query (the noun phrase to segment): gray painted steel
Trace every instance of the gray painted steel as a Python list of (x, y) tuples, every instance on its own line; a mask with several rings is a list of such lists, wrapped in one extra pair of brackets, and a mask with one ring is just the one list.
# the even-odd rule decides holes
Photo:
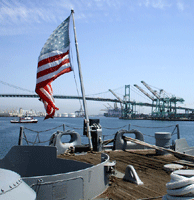
[(34, 200), (36, 199), (36, 195), (35, 191), (28, 186), (25, 182), (21, 180), (21, 176), (18, 174), (12, 171), (0, 168), (0, 199), (3, 200)]
[(101, 154), (102, 163), (94, 166), (86, 163), (70, 160), (56, 158), (57, 152), (56, 147), (46, 146), (14, 146), (2, 160), (0, 160), (0, 168), (8, 169), (16, 172), (21, 175), (22, 179), (36, 192), (37, 196), (37, 200), (50, 200), (65, 199), (69, 200), (76, 199), (92, 199), (100, 194), (105, 191), (108, 186), (109, 180), (109, 172), (106, 165), (109, 161), (109, 156), (105, 154)]
[(131, 131), (123, 130), (119, 130), (116, 134), (114, 139), (113, 148), (114, 150), (118, 150), (135, 149), (144, 149), (144, 146), (138, 144), (132, 143), (134, 142), (126, 141), (124, 138), (124, 134), (133, 134), (135, 135), (135, 139), (137, 139), (141, 141), (145, 141), (144, 140), (143, 134), (140, 131), (136, 130), (129, 130)]
[(102, 151), (102, 141), (103, 143), (102, 138), (102, 129), (100, 124), (95, 122), (93, 124), (91, 121), (92, 125), (90, 125), (91, 129), (91, 133), (93, 145), (93, 149), (94, 151), (98, 151), (98, 152)]
[(187, 142), (185, 138), (183, 138), (175, 140), (175, 151), (189, 155), (194, 155), (194, 147), (190, 147)]
[[(162, 147), (168, 149), (170, 149), (170, 147), (171, 133), (169, 132), (156, 132), (155, 134), (156, 146)], [(164, 151), (156, 150), (156, 153), (159, 155), (169, 154), (168, 152)]]
[(85, 120), (87, 128), (87, 134), (89, 142), (90, 148), (92, 151), (93, 149), (93, 145), (91, 139), (92, 139), (91, 136), (91, 132), (89, 124), (89, 120), (88, 113), (87, 104), (85, 96), (85, 90), (83, 82), (83, 78), (82, 73), (80, 60), (79, 55), (78, 45), (77, 38), (76, 30), (75, 25), (74, 15), (74, 11), (72, 8), (71, 13), (73, 21), (73, 27), (74, 33), (75, 45), (77, 57), (78, 68), (80, 81), (80, 84), (82, 95), (83, 104), (85, 116)]
[(125, 176), (123, 178), (124, 180), (134, 183), (138, 185), (142, 185), (144, 184), (140, 179), (135, 169), (132, 165), (128, 165), (126, 168), (125, 172)]
[[(78, 132), (68, 130), (64, 132), (58, 131), (51, 136), (50, 143), (51, 146), (56, 146), (57, 148), (57, 155), (63, 154), (66, 151), (71, 147), (75, 147), (77, 145), (81, 145), (81, 137)], [(62, 143), (61, 139), (63, 135), (64, 136), (66, 135), (70, 135), (70, 141), (66, 143)]]

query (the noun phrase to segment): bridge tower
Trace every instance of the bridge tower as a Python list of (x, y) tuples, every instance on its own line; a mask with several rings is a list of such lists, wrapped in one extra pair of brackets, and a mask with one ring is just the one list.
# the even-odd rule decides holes
[(123, 117), (125, 118), (129, 118), (133, 117), (133, 106), (132, 106), (130, 102), (129, 104), (130, 98), (130, 85), (125, 85), (125, 91), (124, 100), (124, 104)]

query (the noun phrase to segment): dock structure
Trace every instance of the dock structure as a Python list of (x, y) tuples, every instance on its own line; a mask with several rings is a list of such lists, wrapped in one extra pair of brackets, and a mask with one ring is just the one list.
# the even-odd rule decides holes
[[(177, 97), (173, 95), (169, 95), (162, 89), (161, 89), (158, 91), (152, 89), (148, 84), (143, 81), (140, 82), (154, 95), (154, 96), (152, 100), (152, 104), (154, 105), (155, 103), (155, 110), (152, 106), (152, 119), (177, 119), (181, 117), (187, 117), (188, 119), (188, 111), (186, 108), (184, 114), (178, 114), (177, 111), (178, 110), (177, 103), (183, 103), (185, 100), (182, 98)], [(193, 109), (190, 110), (193, 112)]]
[[(183, 98), (177, 97), (173, 95), (169, 95), (162, 89), (160, 89), (158, 93), (158, 91), (152, 89), (148, 84), (143, 81), (140, 82), (148, 89), (151, 94), (150, 94), (136, 84), (133, 85), (153, 102), (151, 103), (147, 103), (132, 101), (130, 99), (130, 85), (125, 85), (125, 93), (122, 100), (113, 90), (109, 89), (109, 90), (116, 98), (118, 103), (120, 103), (121, 107), (121, 117), (119, 118), (126, 119), (137, 119), (141, 118), (145, 119), (162, 120), (178, 120), (182, 119), (187, 120), (194, 120), (194, 109), (192, 108), (188, 108), (180, 106), (177, 106), (178, 103), (182, 103), (185, 101)], [(136, 107), (137, 106), (147, 106), (151, 107), (151, 116), (145, 115), (140, 116), (140, 114), (137, 114)], [(112, 108), (110, 112), (108, 108), (108, 113), (105, 114), (105, 116), (110, 115), (109, 113), (113, 113), (115, 112)], [(178, 110), (184, 110), (184, 112), (182, 113), (178, 113)]]

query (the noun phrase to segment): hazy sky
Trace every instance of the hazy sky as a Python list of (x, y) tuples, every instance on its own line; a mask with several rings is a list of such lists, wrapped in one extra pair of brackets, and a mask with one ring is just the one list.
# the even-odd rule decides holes
[[(176, 96), (184, 98), (186, 102), (181, 106), (186, 106), (194, 108), (194, 82), (193, 78), (194, 72), (194, 58), (193, 54), (194, 38), (194, 0), (189, 0), (185, 1), (181, 0), (75, 0), (30, 0), (26, 1), (22, 0), (0, 0), (0, 53), (1, 66), (0, 81), (6, 82), (33, 92), (35, 88), (36, 80), (37, 61), (42, 47), (50, 35), (57, 26), (70, 15), (72, 7), (75, 12), (75, 20), (80, 58), (86, 95), (105, 92), (109, 89), (114, 89), (122, 87), (121, 96), (124, 95), (124, 86), (137, 84), (143, 88), (148, 92), (141, 82), (143, 80), (150, 85)], [(77, 95), (73, 72), (60, 77), (53, 82), (53, 86), (54, 94), (71, 95)], [(8, 108), (43, 109), (43, 104), (36, 99), (23, 99), (1, 98), (0, 103), (0, 109)], [(75, 100), (71, 101), (65, 100), (56, 100), (56, 106), (58, 106), (61, 112), (73, 112), (79, 108), (79, 102)], [(102, 103), (88, 102), (89, 113), (99, 113), (99, 110), (105, 108)], [(0, 93), (30, 93), (28, 92), (15, 89), (0, 83)], [(73, 56), (73, 63), (77, 82), (79, 82), (77, 74), (76, 56)], [(132, 100), (148, 102), (148, 100), (133, 96), (133, 90), (130, 96)], [(116, 98), (111, 94), (105, 93), (103, 97)]]

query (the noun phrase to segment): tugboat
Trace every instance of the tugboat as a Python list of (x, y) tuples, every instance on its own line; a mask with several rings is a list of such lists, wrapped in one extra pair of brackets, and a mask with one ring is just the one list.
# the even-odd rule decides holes
[(34, 117), (27, 116), (25, 117), (19, 117), (19, 119), (17, 120), (15, 119), (9, 121), (12, 123), (37, 123), (38, 121), (39, 120), (32, 118)]

